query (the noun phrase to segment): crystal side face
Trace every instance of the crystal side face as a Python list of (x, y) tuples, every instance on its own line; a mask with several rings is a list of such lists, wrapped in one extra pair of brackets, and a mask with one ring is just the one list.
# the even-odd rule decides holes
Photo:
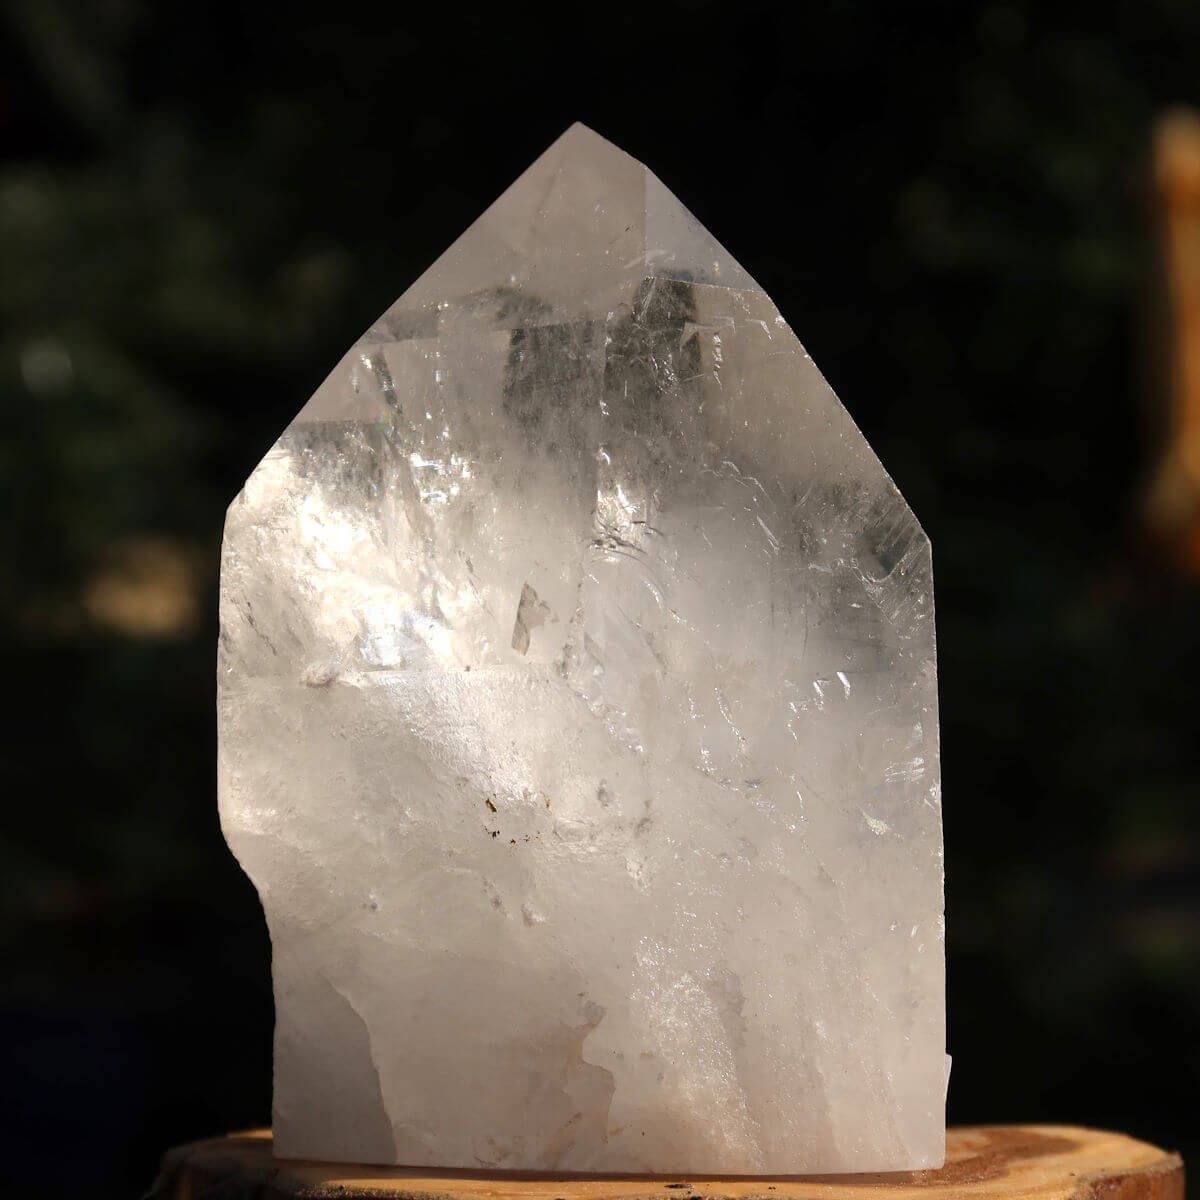
[(274, 946), (276, 1150), (279, 1155), (368, 1162), (577, 1171), (777, 1173), (907, 1169), (941, 1165), (944, 1149), (943, 894), (931, 547), (893, 483), (768, 297), (646, 168), (580, 125), (557, 141), (352, 348), (258, 466), (228, 512), (223, 550), (219, 660), (219, 803), (226, 838), (261, 894)]

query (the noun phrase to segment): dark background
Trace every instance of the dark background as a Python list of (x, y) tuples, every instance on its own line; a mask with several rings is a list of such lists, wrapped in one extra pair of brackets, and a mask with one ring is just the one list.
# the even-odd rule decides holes
[(271, 1007), (268, 940), (257, 899), (220, 839), (214, 795), (216, 576), (223, 510), (257, 459), (355, 337), (569, 122), (580, 118), (650, 165), (768, 290), (874, 444), (934, 541), (937, 582), (944, 777), (953, 1122), (1055, 1120), (1118, 1127), (1196, 1156), (1200, 1148), (1200, 751), (1200, 586), (1145, 534), (1143, 495), (1161, 450), (1164, 323), (1150, 164), (1151, 130), (1168, 105), (1200, 102), (1200, 5), (1191, 0), (1096, 3), (787, 4), (561, 4), (554, 13), (497, 4), (484, 16), (454, 5), (320, 8), (98, 0), (0, 2), (0, 631), (4, 816), (0, 847), (0, 1075), (9, 1094), (0, 1177), (39, 1196), (136, 1196), (168, 1144), (269, 1120)]

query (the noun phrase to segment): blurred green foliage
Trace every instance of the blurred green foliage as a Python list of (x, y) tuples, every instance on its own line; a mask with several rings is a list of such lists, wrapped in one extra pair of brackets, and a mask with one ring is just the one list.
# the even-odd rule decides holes
[(1150, 127), (1167, 104), (1200, 101), (1200, 5), (1174, 0), (1111, 7), (1057, 3), (772, 6), (697, 2), (539, 18), (532, 11), (446, 12), (153, 5), (135, 0), (8, 0), (0, 14), (0, 638), (12, 704), (3, 727), (6, 815), (0, 842), (0, 1020), (5, 1070), (21, 1101), (1, 1170), (54, 1196), (87, 1179), (95, 1194), (132, 1195), (166, 1143), (269, 1119), (270, 1015), (267, 941), (256, 899), (223, 847), (215, 819), (213, 689), (216, 566), (224, 507), (258, 457), (352, 340), (567, 123), (580, 117), (650, 164), (770, 291), (878, 450), (934, 540), (940, 637), (954, 1121), (1048, 1119), (1113, 1125), (1196, 1152), (1195, 1089), (1200, 1076), (1199, 590), (1143, 552), (1136, 533), (1140, 486), (1151, 455), (1141, 328), (1155, 251), (1145, 181)]

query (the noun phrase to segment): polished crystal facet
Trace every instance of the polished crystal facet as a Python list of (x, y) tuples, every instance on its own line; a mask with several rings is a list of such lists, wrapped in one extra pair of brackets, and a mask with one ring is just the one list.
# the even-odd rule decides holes
[(648, 170), (587, 129), (573, 126), (353, 346), (252, 474), (228, 513), (223, 553), (219, 666), (219, 797), (226, 836), (261, 895), (275, 948), (275, 1144), (280, 1155), (417, 1164), (580, 1171), (811, 1172), (917, 1168), (942, 1162), (944, 1099), (943, 909), (934, 627), (929, 541), (854, 424), (765, 293)]

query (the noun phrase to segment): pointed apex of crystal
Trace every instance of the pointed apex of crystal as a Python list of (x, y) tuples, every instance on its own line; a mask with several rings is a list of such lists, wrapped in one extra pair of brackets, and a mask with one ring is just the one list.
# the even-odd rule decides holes
[[(733, 257), (662, 182), (654, 173), (585, 125), (577, 122), (566, 131), (547, 153), (558, 151), (559, 169), (569, 171), (586, 162), (595, 163), (602, 170), (607, 162), (614, 176), (632, 164), (634, 179), (641, 182), (641, 257), (633, 265), (640, 265), (642, 277), (663, 277), (700, 284), (713, 284), (737, 290), (758, 289), (758, 285)], [(635, 185), (633, 221), (637, 229), (637, 189)]]
[(658, 179), (636, 160), (586, 126), (576, 123), (557, 139), (404, 294), (385, 318), (403, 327), (425, 328), (430, 312), (465, 295), (475, 297), (480, 315), (490, 315), (500, 326), (527, 322), (533, 309), (542, 324), (588, 312), (599, 317), (630, 299), (645, 278), (660, 277), (740, 289), (756, 289), (753, 279)]
[(882, 465), (767, 296), (649, 170), (579, 124), (554, 143), (354, 345), (256, 469), (229, 510), (222, 550), (218, 788), (225, 835), (261, 893), (272, 937), (276, 1003), (274, 1147), (283, 1156), (550, 1171), (760, 1174), (902, 1170), (941, 1165), (944, 1154), (945, 1040), (939, 756), (930, 544)]

